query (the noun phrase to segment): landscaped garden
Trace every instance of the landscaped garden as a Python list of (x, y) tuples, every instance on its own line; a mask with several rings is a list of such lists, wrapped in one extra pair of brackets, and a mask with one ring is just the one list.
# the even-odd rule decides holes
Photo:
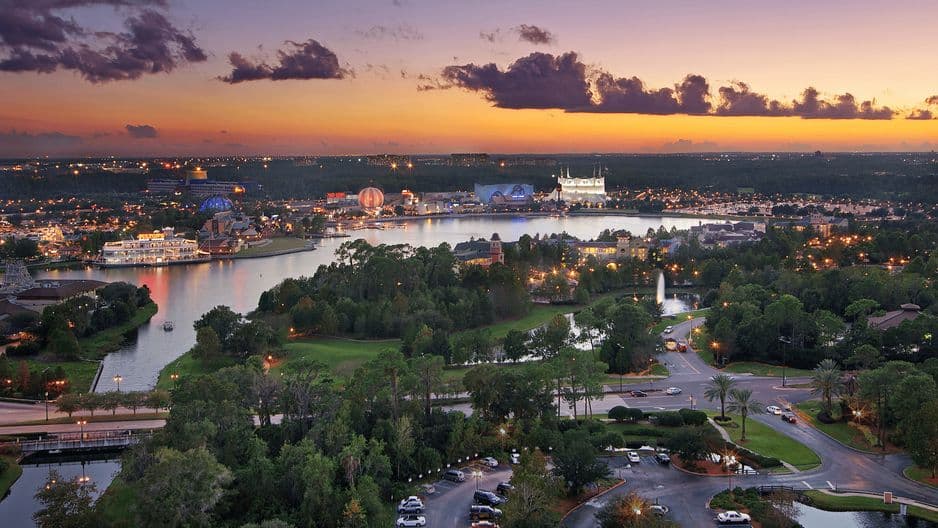
[[(751, 418), (746, 421), (746, 440), (741, 440), (741, 429), (738, 417), (732, 417), (732, 420), (720, 424), (727, 432), (734, 443), (763, 456), (781, 460), (801, 470), (810, 469), (819, 465), (821, 461), (818, 455), (805, 445), (765, 424)], [(711, 411), (711, 415), (719, 414)]]

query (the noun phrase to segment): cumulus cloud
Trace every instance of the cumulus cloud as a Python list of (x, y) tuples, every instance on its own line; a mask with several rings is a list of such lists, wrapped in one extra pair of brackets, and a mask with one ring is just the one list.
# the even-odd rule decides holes
[(569, 112), (622, 113), (660, 115), (760, 116), (769, 117), (800, 117), (806, 119), (852, 119), (885, 120), (892, 119), (896, 112), (871, 100), (858, 101), (850, 92), (824, 99), (814, 87), (805, 88), (799, 99), (784, 103), (753, 91), (746, 83), (737, 81), (718, 88), (716, 99), (711, 94), (709, 82), (702, 75), (690, 74), (672, 87), (650, 88), (638, 77), (616, 77), (605, 70), (588, 68), (573, 51), (557, 56), (545, 53), (533, 53), (517, 60), (503, 70), (493, 63), (482, 65), (469, 64), (448, 66), (443, 69), (439, 78), (423, 78), (419, 91), (456, 87), (480, 93), (498, 108), (529, 109), (555, 108)]
[(911, 120), (929, 120), (934, 119), (934, 115), (932, 111), (927, 109), (913, 109), (909, 115), (907, 115), (906, 119)]
[(350, 75), (350, 71), (341, 67), (337, 55), (314, 39), (310, 39), (305, 42), (284, 41), (286, 48), (277, 51), (278, 61), (277, 65), (270, 65), (264, 62), (254, 62), (235, 52), (229, 53), (229, 61), (233, 70), (228, 74), (217, 79), (230, 84), (265, 79), (273, 80), (342, 79)]
[(126, 124), (125, 128), (129, 136), (135, 139), (150, 139), (158, 137), (158, 132), (156, 128), (150, 125), (142, 124), (138, 125)]
[(552, 44), (557, 40), (554, 34), (548, 30), (535, 25), (522, 24), (511, 29), (518, 34), (520, 40), (539, 45), (548, 45)]
[[(158, 10), (166, 7), (165, 1), (121, 0), (9, 0), (0, 3), (0, 71), (50, 73), (59, 69), (75, 71), (92, 83), (136, 79), (146, 74), (169, 72), (186, 63), (203, 62), (208, 58), (191, 32), (180, 30)], [(124, 22), (125, 30), (117, 33), (90, 30), (62, 16), (61, 10), (92, 6), (110, 6), (128, 13)]]
[(493, 63), (482, 65), (469, 64), (448, 66), (441, 73), (441, 84), (455, 86), (468, 90), (480, 92), (497, 107), (518, 109), (529, 108), (554, 108), (568, 110), (587, 107), (591, 104), (591, 94), (586, 77), (586, 67), (573, 51), (559, 56), (542, 53), (533, 53), (514, 62), (503, 72)]
[(356, 33), (360, 36), (367, 39), (380, 40), (388, 39), (396, 41), (415, 41), (424, 39), (423, 33), (413, 27), (406, 24), (399, 24), (395, 26), (374, 25), (367, 30), (357, 30)]

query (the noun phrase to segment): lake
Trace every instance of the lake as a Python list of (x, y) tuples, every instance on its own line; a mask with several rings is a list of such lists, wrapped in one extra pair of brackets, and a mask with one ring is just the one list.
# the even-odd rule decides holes
[[(39, 272), (36, 277), (48, 279), (95, 279), (107, 281), (124, 281), (138, 285), (147, 285), (155, 302), (159, 305), (159, 313), (147, 324), (141, 326), (134, 340), (106, 357), (97, 392), (115, 390), (114, 375), (122, 375), (121, 388), (125, 390), (146, 390), (155, 385), (160, 369), (187, 350), (195, 343), (195, 332), (191, 324), (214, 306), (226, 305), (239, 312), (246, 313), (255, 308), (260, 294), (286, 278), (312, 275), (318, 267), (333, 261), (335, 249), (345, 241), (362, 238), (373, 244), (409, 244), (415, 246), (436, 246), (444, 242), (452, 245), (473, 238), (489, 238), (496, 231), (504, 241), (515, 241), (524, 234), (541, 235), (564, 232), (582, 239), (594, 238), (604, 229), (624, 229), (643, 236), (649, 228), (686, 229), (702, 221), (697, 218), (646, 216), (501, 217), (432, 218), (401, 221), (399, 227), (351, 231), (352, 238), (323, 239), (315, 251), (255, 259), (219, 260), (208, 263), (154, 268), (139, 268), (55, 270)], [(166, 320), (174, 322), (174, 331), (163, 331), (162, 324)], [(666, 302), (666, 311), (676, 310), (679, 303)]]
[(913, 518), (907, 518), (899, 515), (880, 512), (831, 512), (822, 510), (796, 502), (798, 513), (797, 521), (805, 528), (903, 528), (907, 527), (924, 528), (933, 528), (938, 526), (934, 523)]

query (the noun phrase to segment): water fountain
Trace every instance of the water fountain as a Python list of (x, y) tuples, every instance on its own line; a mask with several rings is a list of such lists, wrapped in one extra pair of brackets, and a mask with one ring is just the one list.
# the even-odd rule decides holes
[(657, 278), (656, 301), (658, 304), (662, 304), (665, 299), (665, 280), (664, 273), (660, 269)]

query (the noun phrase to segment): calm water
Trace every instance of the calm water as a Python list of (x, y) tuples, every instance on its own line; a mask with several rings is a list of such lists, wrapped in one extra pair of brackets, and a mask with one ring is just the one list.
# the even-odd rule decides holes
[(888, 514), (880, 512), (830, 512), (821, 510), (798, 503), (799, 514), (797, 521), (805, 528), (903, 528), (907, 527), (922, 528), (935, 528), (937, 524), (912, 518), (908, 518), (895, 514)]
[[(274, 257), (228, 261), (214, 261), (210, 263), (162, 268), (145, 268), (58, 270), (39, 273), (40, 278), (91, 278), (108, 281), (124, 281), (149, 287), (161, 310), (149, 323), (140, 328), (136, 340), (106, 357), (97, 391), (114, 390), (113, 376), (122, 375), (121, 389), (144, 390), (154, 386), (160, 369), (193, 346), (195, 339), (192, 323), (215, 305), (227, 305), (236, 311), (245, 313), (255, 308), (260, 294), (285, 278), (313, 274), (318, 267), (333, 261), (335, 248), (348, 239), (325, 239), (315, 251)], [(385, 243), (390, 244), (406, 243), (415, 246), (436, 246), (445, 241), (452, 245), (470, 238), (489, 237), (496, 231), (504, 241), (516, 241), (522, 234), (545, 235), (564, 231), (583, 239), (594, 238), (604, 229), (626, 229), (637, 235), (658, 227), (686, 229), (700, 221), (692, 218), (604, 216), (600, 217), (472, 218), (438, 218), (403, 222), (402, 227), (382, 230), (363, 230), (350, 232), (352, 239), (363, 238), (373, 244)], [(665, 304), (666, 312), (681, 311), (679, 305), (670, 298)], [(161, 329), (165, 320), (174, 321), (175, 330), (167, 333)]]
[(0, 502), (0, 525), (4, 528), (22, 528), (35, 526), (31, 516), (40, 509), (40, 504), (34, 498), (36, 491), (48, 481), (50, 470), (55, 470), (64, 479), (75, 480), (81, 477), (89, 477), (96, 486), (98, 494), (103, 493), (119, 470), (121, 463), (117, 460), (90, 460), (84, 463), (74, 462), (31, 464), (27, 463), (22, 464), (23, 474), (10, 490), (10, 494)]

